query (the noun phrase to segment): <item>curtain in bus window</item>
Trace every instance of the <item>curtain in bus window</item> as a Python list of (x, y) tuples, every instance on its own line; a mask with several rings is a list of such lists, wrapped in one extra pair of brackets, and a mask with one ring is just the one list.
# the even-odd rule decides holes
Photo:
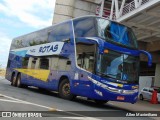
[(127, 27), (126, 27), (122, 25), (120, 25), (114, 22), (111, 22), (110, 29), (111, 35), (114, 41), (117, 42), (122, 43), (122, 44), (130, 46), (129, 43), (130, 43), (129, 40), (128, 34)]

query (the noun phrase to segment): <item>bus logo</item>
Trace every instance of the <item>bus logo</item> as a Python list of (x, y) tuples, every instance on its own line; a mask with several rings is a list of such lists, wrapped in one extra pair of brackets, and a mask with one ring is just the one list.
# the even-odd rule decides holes
[(55, 45), (43, 46), (45, 47), (40, 47), (39, 52), (43, 53), (48, 52), (56, 52), (58, 49), (58, 43), (57, 45), (53, 46)]

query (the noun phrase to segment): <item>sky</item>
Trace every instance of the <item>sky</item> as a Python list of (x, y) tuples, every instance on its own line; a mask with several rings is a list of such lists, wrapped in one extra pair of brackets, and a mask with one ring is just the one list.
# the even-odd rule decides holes
[(9, 53), (10, 45), (13, 38), (32, 32), (43, 28), (52, 25), (53, 15), (54, 8), (55, 4), (55, 0), (0, 0), (0, 62), (1, 68), (5, 68), (6, 67)]

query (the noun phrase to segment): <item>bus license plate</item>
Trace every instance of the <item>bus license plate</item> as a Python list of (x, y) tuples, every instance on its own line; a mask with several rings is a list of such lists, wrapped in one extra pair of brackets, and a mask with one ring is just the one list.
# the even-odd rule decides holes
[(124, 100), (126, 98), (123, 96), (117, 96), (117, 100)]

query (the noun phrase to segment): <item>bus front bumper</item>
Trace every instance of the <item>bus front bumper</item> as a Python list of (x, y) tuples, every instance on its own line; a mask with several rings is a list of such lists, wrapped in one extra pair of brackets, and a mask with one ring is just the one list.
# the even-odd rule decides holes
[(136, 103), (138, 99), (138, 92), (132, 93), (133, 94), (126, 93), (128, 94), (123, 93), (125, 91), (127, 90), (123, 90), (119, 91), (122, 92), (122, 93), (117, 93), (117, 90), (116, 92), (114, 91), (110, 91), (107, 89), (102, 88), (97, 86), (95, 86), (94, 89), (93, 93), (96, 99), (102, 100), (115, 101), (123, 102)]
[(92, 78), (93, 86), (94, 86), (93, 89), (93, 93), (94, 99), (104, 100), (113, 101), (127, 102), (132, 103), (136, 103), (138, 99), (138, 89), (126, 90), (122, 88), (108, 86), (108, 85), (97, 81), (93, 79)]

